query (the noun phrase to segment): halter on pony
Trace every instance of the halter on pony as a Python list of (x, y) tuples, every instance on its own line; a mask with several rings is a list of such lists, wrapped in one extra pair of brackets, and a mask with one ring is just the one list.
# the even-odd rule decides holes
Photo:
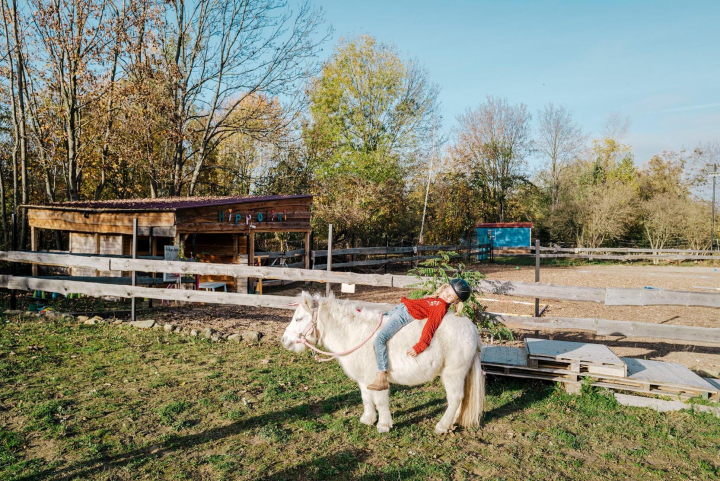
[[(319, 306), (317, 301), (313, 300), (312, 311), (312, 317), (311, 321), (295, 342), (299, 344), (303, 344), (316, 353), (314, 357), (319, 362), (324, 362), (331, 361), (340, 356), (344, 356), (353, 352), (360, 348), (370, 340), (380, 327), (382, 323), (383, 313), (380, 314), (378, 322), (373, 330), (366, 339), (356, 346), (348, 350), (338, 353), (329, 352), (318, 349), (307, 340), (306, 336), (317, 331), (317, 321)], [(328, 358), (320, 358), (317, 354), (332, 356)], [(290, 305), (300, 305), (295, 303)], [(357, 312), (361, 312), (359, 308)]]

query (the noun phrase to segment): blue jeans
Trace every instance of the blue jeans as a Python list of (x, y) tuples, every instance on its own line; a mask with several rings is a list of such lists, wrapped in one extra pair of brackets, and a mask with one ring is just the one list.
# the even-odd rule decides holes
[(400, 329), (414, 320), (405, 305), (401, 303), (388, 313), (385, 314), (390, 317), (387, 322), (380, 328), (374, 342), (378, 367), (378, 371), (388, 371), (388, 358), (386, 344), (389, 339), (397, 333)]

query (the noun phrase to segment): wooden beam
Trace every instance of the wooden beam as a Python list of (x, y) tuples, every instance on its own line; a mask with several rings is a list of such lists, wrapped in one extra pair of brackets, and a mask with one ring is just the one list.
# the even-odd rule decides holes
[[(30, 230), (30, 250), (34, 252), (38, 250), (38, 228), (31, 225)], [(38, 264), (33, 264), (31, 268), (31, 272), (33, 276), (38, 276)]]
[(76, 232), (132, 235), (132, 220), (137, 217), (139, 221), (139, 235), (148, 235), (150, 226), (155, 227), (153, 234), (164, 237), (173, 237), (175, 233), (175, 214), (171, 212), (131, 213), (87, 213), (70, 211), (38, 209), (28, 209), (28, 224), (40, 228)]
[[(548, 258), (552, 259), (559, 258), (569, 258), (595, 260), (613, 260), (622, 261), (645, 260), (665, 260), (669, 261), (686, 260), (706, 260), (716, 258), (708, 255), (636, 255), (632, 254), (620, 255), (598, 254), (540, 254), (540, 258)], [(495, 255), (499, 257), (534, 257), (534, 254), (524, 253), (508, 253), (500, 251), (496, 251)]]
[(707, 328), (699, 327), (612, 320), (593, 318), (536, 317), (518, 316), (488, 312), (487, 314), (501, 322), (505, 326), (513, 329), (530, 330), (575, 330), (590, 331), (602, 336), (618, 336), (630, 338), (652, 338), (665, 340), (699, 342), (705, 342), (715, 344), (720, 344), (720, 328)]
[[(256, 277), (298, 281), (337, 282), (406, 288), (421, 281), (417, 277), (350, 273), (345, 272), (267, 267), (244, 266), (229, 264), (174, 262), (108, 257), (79, 256), (64, 254), (38, 253), (13, 251), (0, 254), (0, 260), (51, 265), (91, 267), (100, 270), (158, 272)], [(623, 289), (586, 287), (487, 280), (483, 280), (477, 291), (494, 294), (560, 300), (604, 303), (608, 305), (676, 305), (720, 308), (720, 294), (712, 292), (693, 292), (658, 289)], [(247, 262), (252, 263), (252, 252)]]
[(250, 277), (289, 280), (293, 281), (316, 282), (353, 283), (367, 285), (392, 287), (393, 283), (393, 276), (373, 274), (360, 274), (348, 272), (332, 272), (291, 268), (246, 266), (235, 264), (226, 264), (191, 262), (176, 262), (138, 259), (119, 259), (115, 258), (110, 260), (110, 267), (114, 270), (126, 271), (135, 270), (142, 272), (158, 272), (192, 274), (243, 277)]
[[(333, 266), (338, 267), (347, 267), (366, 266), (388, 264), (406, 262), (410, 262), (418, 260), (436, 259), (442, 257), (439, 255), (425, 255), (423, 256), (417, 256), (400, 258), (380, 259), (339, 263), (334, 263)], [(327, 264), (317, 264), (313, 267), (316, 269), (326, 269)], [(450, 258), (464, 257), (468, 253), (463, 253), (461, 254), (451, 255)], [(476, 253), (480, 253), (478, 252), (471, 252), (471, 254)]]
[[(449, 246), (433, 245), (409, 247), (367, 247), (340, 249), (333, 249), (333, 255), (384, 255), (387, 249), (387, 254), (398, 254), (428, 251), (448, 251), (453, 250), (458, 251), (462, 250), (465, 254), (468, 248), (468, 245), (453, 245)], [(315, 250), (312, 254), (316, 257), (327, 257), (327, 250)], [(472, 250), (477, 250), (484, 245), (472, 246)]]
[(110, 257), (100, 257), (93, 255), (84, 255), (62, 254), (38, 252), (16, 251), (0, 252), (0, 260), (25, 263), (57, 266), (80, 267), (94, 268), (98, 270), (110, 270)]
[(305, 255), (305, 248), (296, 250), (281, 252), (270, 252), (258, 251), (254, 254), (256, 258), (278, 259), (281, 258), (292, 258)]
[[(174, 289), (155, 289), (146, 287), (113, 285), (90, 282), (75, 282), (26, 277), (0, 276), (0, 287), (7, 284), (8, 288), (28, 291), (39, 290), (63, 294), (78, 293), (92, 297), (113, 296), (128, 298), (133, 297), (209, 303), (274, 308), (288, 310), (296, 310), (297, 297), (273, 296), (268, 295), (264, 296), (245, 294)], [(336, 302), (357, 304), (360, 308), (374, 309), (385, 311), (394, 307), (389, 304), (378, 304), (355, 301), (336, 300)]]
[(253, 266), (256, 264), (254, 263), (255, 257), (255, 233), (256, 232), (252, 231), (249, 233), (248, 256), (248, 264), (249, 266)]
[(681, 291), (661, 289), (638, 289), (616, 288), (606, 288), (605, 304), (609, 306), (619, 305), (632, 306), (663, 305), (673, 305), (696, 306), (720, 308), (720, 294), (709, 292), (701, 292)]
[(304, 253), (303, 251), (304, 258), (304, 269), (310, 269), (310, 255), (311, 247), (310, 243), (311, 231), (307, 231), (305, 234), (304, 245)]

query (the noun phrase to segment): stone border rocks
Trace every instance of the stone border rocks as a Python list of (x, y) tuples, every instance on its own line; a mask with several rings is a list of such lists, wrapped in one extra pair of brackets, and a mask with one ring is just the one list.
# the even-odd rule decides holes
[(244, 330), (240, 332), (221, 332), (209, 327), (202, 330), (182, 328), (171, 323), (161, 324), (152, 319), (138, 320), (129, 322), (125, 322), (120, 319), (106, 319), (100, 316), (91, 317), (83, 315), (76, 316), (66, 313), (58, 313), (52, 310), (46, 310), (41, 313), (17, 310), (7, 310), (3, 313), (9, 317), (39, 318), (49, 320), (73, 320), (84, 325), (109, 324), (133, 327), (139, 329), (162, 329), (169, 334), (173, 333), (185, 336), (202, 337), (212, 342), (219, 342), (224, 340), (238, 343), (245, 341), (250, 344), (258, 344), (263, 337), (263, 333), (253, 330)]

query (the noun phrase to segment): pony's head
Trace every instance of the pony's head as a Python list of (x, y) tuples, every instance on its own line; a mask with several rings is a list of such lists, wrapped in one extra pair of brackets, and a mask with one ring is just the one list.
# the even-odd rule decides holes
[(306, 351), (306, 346), (298, 341), (305, 332), (305, 337), (309, 343), (315, 345), (318, 340), (316, 329), (312, 326), (313, 320), (313, 311), (317, 309), (318, 300), (314, 298), (308, 293), (303, 291), (299, 297), (298, 305), (290, 322), (287, 326), (281, 340), (283, 345), (286, 349), (299, 353)]

